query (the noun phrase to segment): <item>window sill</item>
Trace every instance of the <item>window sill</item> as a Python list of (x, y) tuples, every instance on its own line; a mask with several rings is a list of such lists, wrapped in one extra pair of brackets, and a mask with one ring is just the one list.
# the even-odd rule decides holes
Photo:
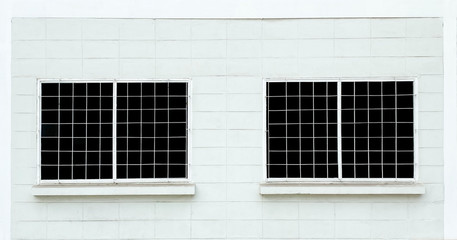
[(376, 183), (264, 183), (260, 185), (260, 195), (299, 195), (303, 194), (312, 195), (312, 194), (319, 195), (418, 195), (425, 194), (425, 188), (422, 184), (416, 183), (382, 183), (384, 184)]
[(125, 184), (58, 184), (36, 185), (32, 187), (32, 194), (37, 197), (44, 196), (125, 196), (123, 195), (132, 196), (158, 196), (181, 195), (195, 195), (195, 184), (191, 183), (167, 183), (145, 184), (131, 184), (127, 183)]

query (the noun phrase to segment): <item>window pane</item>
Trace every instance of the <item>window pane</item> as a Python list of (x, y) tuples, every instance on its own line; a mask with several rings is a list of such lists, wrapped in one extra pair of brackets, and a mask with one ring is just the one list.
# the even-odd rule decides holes
[[(413, 112), (413, 82), (364, 82), (342, 82), (343, 97), (341, 98), (342, 112), (342, 146), (343, 178), (412, 178), (414, 174), (413, 168), (400, 164), (404, 163), (413, 164), (414, 135)], [(354, 103), (355, 111), (344, 110), (344, 106), (350, 106)], [(355, 152), (343, 152), (353, 148)]]
[[(42, 118), (41, 127), (41, 157), (42, 171), (41, 175), (43, 180), (101, 179), (110, 178), (112, 174), (105, 173), (107, 168), (111, 168), (112, 160), (104, 157), (105, 172), (101, 176), (100, 172), (101, 166), (101, 154), (107, 155), (112, 155), (112, 127), (111, 118), (105, 118), (110, 121), (104, 121), (100, 109), (101, 98), (102, 94), (109, 95), (113, 94), (106, 91), (112, 89), (112, 83), (72, 83), (62, 82), (60, 83), (42, 83), (42, 105), (41, 114)], [(112, 101), (103, 108), (112, 113)]]
[[(122, 85), (125, 89), (118, 89), (117, 105), (123, 107), (117, 109), (118, 124), (117, 128), (118, 146), (118, 162), (123, 165), (117, 167), (118, 178), (123, 179), (148, 178), (187, 178), (187, 172), (187, 83), (169, 83), (165, 82), (141, 83), (135, 82)], [(182, 165), (171, 165), (178, 163)]]
[[(269, 82), (267, 86), (267, 150), (267, 170), (269, 178), (334, 178), (338, 176), (337, 167), (329, 165), (337, 163), (337, 145), (336, 141), (337, 131), (337, 83), (315, 82)], [(332, 151), (333, 155), (327, 152)]]

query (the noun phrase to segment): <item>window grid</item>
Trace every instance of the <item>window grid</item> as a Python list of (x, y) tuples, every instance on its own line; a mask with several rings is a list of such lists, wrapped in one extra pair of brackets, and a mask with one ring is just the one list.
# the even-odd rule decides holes
[[(146, 150), (142, 151), (140, 146), (141, 159), (140, 166), (143, 162), (143, 157), (141, 152), (150, 152), (155, 155), (158, 152), (166, 152), (167, 158), (165, 165), (171, 164), (169, 157), (171, 153), (183, 153), (185, 161), (184, 165), (185, 178), (177, 177), (175, 173), (174, 178), (123, 179), (118, 179), (116, 175), (116, 168), (117, 164), (116, 153), (121, 151), (117, 150), (116, 134), (117, 118), (116, 109), (117, 91), (116, 87), (118, 82), (131, 82), (129, 81), (104, 80), (100, 81), (74, 80), (67, 81), (47, 79), (43, 80), (39, 80), (39, 95), (40, 99), (38, 119), (40, 122), (40, 126), (38, 130), (41, 139), (51, 138), (46, 136), (42, 136), (42, 124), (52, 124), (56, 125), (58, 139), (74, 139), (76, 129), (73, 127), (69, 128), (71, 136), (61, 136), (60, 131), (61, 125), (73, 126), (76, 124), (89, 125), (88, 120), (88, 111), (98, 111), (98, 117), (101, 118), (103, 108), (99, 108), (89, 109), (89, 99), (93, 96), (88, 96), (88, 83), (111, 83), (112, 87), (112, 94), (111, 96), (113, 109), (111, 110), (113, 122), (110, 123), (100, 122), (94, 124), (98, 127), (97, 133), (99, 137), (87, 135), (90, 134), (88, 127), (84, 128), (84, 164), (76, 163), (72, 157), (70, 163), (72, 167), (85, 167), (83, 174), (86, 179), (76, 178), (72, 169), (69, 179), (60, 179), (61, 155), (56, 153), (57, 173), (57, 178), (53, 179), (42, 179), (42, 166), (45, 165), (39, 156), (38, 181), (43, 183), (66, 182), (85, 183), (96, 182), (159, 182), (163, 181), (172, 182), (189, 180), (189, 169), (186, 165), (190, 164), (188, 159), (190, 141), (188, 133), (189, 129), (189, 108), (190, 96), (187, 89), (190, 89), (190, 81), (186, 80), (149, 80), (131, 81), (137, 83), (170, 83), (181, 83), (185, 84), (185, 91), (184, 95), (180, 96), (186, 99), (186, 108), (168, 108), (167, 117), (167, 121), (163, 123), (170, 128), (170, 114), (169, 110), (183, 110), (182, 115), (183, 117), (185, 112), (185, 121), (177, 122), (185, 129), (185, 134), (180, 137), (173, 136), (169, 137), (146, 137), (151, 139), (170, 138), (166, 140), (168, 149), (171, 139), (185, 138), (185, 151), (167, 149), (150, 151)], [(65, 123), (60, 123), (61, 111), (60, 107), (57, 108), (57, 121), (41, 123), (42, 113), (52, 110), (42, 108), (42, 93), (41, 95), (42, 84), (46, 83), (56, 83), (59, 87), (59, 91), (56, 97), (60, 99), (60, 83), (73, 84), (84, 83), (86, 86), (85, 96), (75, 94), (75, 90), (72, 86), (71, 97), (71, 110), (64, 109), (70, 113), (71, 111), (71, 122)], [(98, 160), (97, 164), (100, 168), (103, 163), (101, 159), (102, 154), (110, 152), (112, 156), (112, 177), (109, 179), (100, 179), (102, 170), (99, 168), (97, 173), (99, 179), (87, 179), (88, 154), (94, 153), (98, 155)], [(112, 151), (102, 150), (101, 146), (102, 140), (112, 138)], [(111, 137), (102, 137), (102, 126), (112, 124), (111, 133)], [(83, 109), (75, 109), (75, 99), (79, 97), (85, 98), (85, 105)], [(60, 140), (57, 143), (58, 152), (71, 154), (75, 154), (74, 144), (67, 150), (60, 150)], [(85, 123), (75, 121), (75, 115), (77, 111), (85, 113)], [(95, 139), (99, 144), (98, 149), (88, 149), (89, 144), (88, 139)], [(42, 144), (40, 140), (38, 149), (38, 156), (42, 153), (53, 152), (48, 150), (42, 150)], [(170, 169), (167, 165), (167, 178), (170, 174)], [(168, 105), (170, 101), (170, 96), (166, 96)], [(154, 105), (154, 112), (159, 109)], [(170, 129), (167, 129), (167, 136), (169, 135)], [(100, 98), (98, 102), (100, 105), (102, 96)], [(142, 145), (143, 136), (140, 136)], [(99, 93), (101, 96), (101, 86)], [(81, 138), (80, 133), (77, 137)], [(169, 88), (166, 93), (169, 94)], [(143, 107), (141, 102), (140, 108)], [(140, 116), (142, 120), (142, 112)]]
[[(417, 178), (417, 174), (416, 170), (417, 166), (416, 160), (417, 144), (416, 127), (417, 129), (416, 114), (416, 92), (415, 81), (411, 79), (365, 80), (348, 80), (344, 79), (334, 80), (313, 80), (309, 81), (297, 80), (268, 80), (266, 82), (266, 93), (269, 94), (265, 97), (267, 112), (266, 130), (268, 130), (268, 126), (281, 125), (280, 123), (270, 123), (270, 116), (271, 112), (280, 110), (270, 110), (269, 103), (270, 90), (269, 83), (282, 83), (299, 82), (337, 82), (338, 96), (337, 106), (338, 112), (337, 123), (337, 139), (338, 179), (350, 181), (413, 181)], [(355, 110), (365, 110), (367, 121), (362, 123), (366, 125), (366, 132), (367, 136), (357, 137), (355, 123), (353, 131), (354, 136), (350, 137), (354, 140), (353, 154), (353, 165), (354, 177), (343, 177), (342, 165), (345, 165), (342, 161), (343, 157), (342, 140), (348, 138), (342, 135), (342, 97), (347, 96), (341, 92), (342, 84), (353, 83), (353, 87), (354, 95), (352, 96), (354, 107), (346, 110), (353, 110), (353, 117), (356, 122), (357, 115)], [(270, 162), (270, 156), (269, 152), (275, 152), (271, 148), (271, 142), (267, 140), (265, 146), (267, 147), (266, 162), (267, 166), (266, 177), (267, 181), (283, 181), (289, 179), (292, 181), (309, 179), (286, 177), (276, 178), (272, 177), (269, 166)], [(384, 175), (385, 166), (375, 171), (381, 171), (381, 177), (374, 177), (380, 173), (375, 174), (370, 166), (374, 163), (376, 166), (378, 160), (372, 161), (370, 152), (380, 155), (375, 159), (380, 159), (379, 164), (382, 166), (386, 164), (392, 166), (391, 170), (395, 169), (393, 175)], [(393, 86), (393, 93), (387, 93), (371, 94), (370, 89), (371, 83), (381, 85), (386, 82)], [(357, 95), (355, 92), (357, 83), (366, 82), (366, 95)], [(357, 97), (361, 96), (366, 97), (367, 108), (358, 108), (355, 106)], [(359, 165), (366, 169), (366, 178), (356, 178), (357, 169), (356, 165)], [(384, 123), (394, 126), (394, 134), (385, 135)], [(379, 97), (379, 103), (373, 102), (381, 105), (377, 108), (371, 108), (370, 97)], [(366, 139), (366, 149), (356, 147), (356, 139)], [(378, 130), (374, 131), (375, 135), (371, 136), (371, 131), (370, 124), (374, 124), (381, 126), (379, 135), (377, 135)], [(393, 106), (389, 107), (384, 104), (384, 97), (386, 96), (395, 100)], [(392, 150), (386, 149), (384, 143), (392, 139), (394, 147)], [(307, 125), (302, 122), (300, 113), (299, 121), (300, 145), (302, 139), (301, 132), (302, 126)], [(383, 110), (388, 110), (393, 120), (386, 120)], [(366, 158), (357, 159), (357, 152), (366, 152)], [(326, 181), (332, 180), (329, 178), (315, 178), (311, 180)], [(408, 134), (403, 130), (402, 136), (398, 132), (403, 127), (407, 128)], [(315, 163), (316, 150), (313, 146), (313, 163)], [(370, 110), (379, 110), (377, 114), (372, 116)], [(385, 154), (389, 155), (388, 163), (384, 162), (386, 157)], [(402, 85), (403, 91), (397, 90), (401, 83)], [(326, 101), (327, 112), (329, 110), (328, 99)], [(401, 99), (398, 97), (408, 97), (405, 105), (405, 98)], [(405, 121), (405, 114), (406, 116), (412, 120)], [(363, 159), (366, 163), (356, 162)], [(371, 119), (380, 119), (370, 123)], [(400, 120), (398, 114), (403, 114)], [(302, 161), (302, 155), (300, 155), (300, 164)], [(403, 159), (399, 162), (400, 154)], [(291, 138), (287, 132), (287, 139)], [(329, 146), (327, 137), (327, 151)], [(285, 125), (292, 124), (286, 121)], [(314, 129), (313, 127), (313, 137), (315, 137)], [(289, 108), (282, 111), (288, 112)], [(372, 149), (371, 146), (379, 145)], [(329, 126), (327, 123), (327, 135)], [(267, 139), (270, 138), (267, 131)], [(313, 109), (315, 107), (313, 98)], [(301, 104), (299, 108), (303, 110)], [(401, 143), (400, 139), (405, 139)], [(400, 168), (402, 172), (399, 176)], [(303, 95), (300, 91), (299, 95)], [(409, 83), (405, 85), (403, 83)]]

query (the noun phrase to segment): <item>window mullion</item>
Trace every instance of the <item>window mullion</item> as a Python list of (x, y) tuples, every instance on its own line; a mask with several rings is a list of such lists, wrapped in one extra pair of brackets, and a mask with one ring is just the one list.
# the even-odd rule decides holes
[(342, 99), (341, 95), (341, 80), (338, 80), (337, 85), (337, 144), (338, 164), (338, 179), (342, 180), (342, 126), (341, 113), (342, 115), (341, 104)]
[(117, 140), (116, 142), (117, 136), (117, 82), (115, 79), (113, 82), (113, 100), (112, 129), (112, 150), (113, 154), (112, 159), (112, 173), (113, 181), (116, 182), (117, 178), (117, 174), (116, 170), (117, 166)]

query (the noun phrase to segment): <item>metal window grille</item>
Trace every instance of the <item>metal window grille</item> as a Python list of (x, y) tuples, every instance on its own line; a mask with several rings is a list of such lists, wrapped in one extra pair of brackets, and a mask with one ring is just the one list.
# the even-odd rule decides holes
[(40, 103), (39, 152), (39, 181), (44, 182), (70, 182), (87, 181), (102, 182), (123, 181), (176, 180), (188, 178), (189, 135), (189, 82), (172, 80), (114, 81), (78, 81), (40, 80), (39, 96)]
[(414, 80), (408, 80), (324, 80), (308, 81), (302, 80), (282, 81), (266, 81), (266, 177), (271, 180), (301, 180), (305, 179), (322, 180), (374, 179), (395, 180), (415, 179), (415, 144), (414, 97)]

